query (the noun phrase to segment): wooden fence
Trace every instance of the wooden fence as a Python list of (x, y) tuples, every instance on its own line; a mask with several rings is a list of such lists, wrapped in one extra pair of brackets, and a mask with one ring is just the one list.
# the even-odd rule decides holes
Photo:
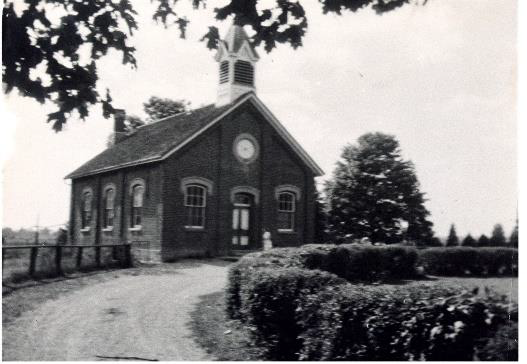
[[(6, 260), (13, 259), (17, 259), (19, 262), (24, 260), (23, 257), (19, 252), (29, 252), (29, 255), (27, 272), (29, 276), (34, 277), (37, 270), (37, 258), (39, 255), (39, 251), (43, 250), (53, 255), (54, 261), (53, 268), (54, 272), (45, 272), (52, 273), (59, 276), (64, 275), (63, 259), (65, 249), (69, 256), (73, 255), (74, 260), (74, 267), (68, 267), (80, 270), (83, 265), (83, 258), (84, 252), (88, 249), (94, 249), (93, 259), (96, 268), (101, 268), (101, 249), (106, 248), (111, 248), (115, 259), (121, 267), (130, 267), (132, 264), (131, 244), (127, 243), (125, 244), (110, 244), (88, 245), (24, 245), (2, 246), (2, 263), (4, 268), (6, 265)], [(116, 252), (119, 250), (118, 255)]]

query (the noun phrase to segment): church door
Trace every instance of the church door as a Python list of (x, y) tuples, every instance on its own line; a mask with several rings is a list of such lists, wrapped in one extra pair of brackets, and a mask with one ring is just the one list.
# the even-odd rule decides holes
[(252, 229), (251, 231), (252, 223), (251, 209), (253, 200), (251, 195), (243, 193), (239, 193), (235, 195), (232, 213), (232, 249), (250, 249), (252, 241)]

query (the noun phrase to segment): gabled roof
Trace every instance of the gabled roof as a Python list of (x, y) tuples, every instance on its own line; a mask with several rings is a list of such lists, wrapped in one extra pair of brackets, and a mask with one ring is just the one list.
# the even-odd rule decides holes
[(250, 101), (256, 107), (313, 172), (317, 176), (323, 175), (323, 171), (319, 167), (285, 129), (280, 123), (257, 97), (251, 92), (241, 96), (231, 103), (220, 107), (210, 105), (188, 112), (177, 114), (146, 125), (137, 129), (137, 131), (120, 142), (108, 148), (69, 174), (64, 178), (77, 178), (114, 170), (136, 165), (157, 162), (165, 159), (190, 142), (221, 120), (244, 103)]

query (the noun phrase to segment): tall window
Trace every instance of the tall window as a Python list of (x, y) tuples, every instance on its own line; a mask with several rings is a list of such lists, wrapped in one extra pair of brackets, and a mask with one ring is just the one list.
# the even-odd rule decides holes
[(82, 229), (88, 228), (90, 227), (92, 215), (92, 193), (88, 191), (83, 193), (82, 200), (81, 225), (82, 224)]
[(252, 64), (246, 61), (239, 60), (235, 62), (234, 69), (234, 80), (236, 83), (248, 85), (253, 85), (254, 74), (254, 70)]
[(206, 188), (202, 186), (198, 185), (187, 185), (185, 191), (185, 199), (184, 203), (186, 210), (186, 227), (192, 227), (203, 228), (205, 225), (206, 194)]
[(144, 186), (140, 184), (135, 184), (132, 189), (132, 202), (131, 221), (131, 225), (134, 229), (142, 226), (142, 214), (144, 194)]
[(112, 228), (114, 225), (114, 208), (115, 192), (115, 188), (107, 188), (105, 191), (104, 200), (103, 223), (103, 228)]
[(294, 226), (296, 203), (295, 194), (288, 192), (281, 192), (278, 196), (278, 230), (287, 231), (294, 231)]

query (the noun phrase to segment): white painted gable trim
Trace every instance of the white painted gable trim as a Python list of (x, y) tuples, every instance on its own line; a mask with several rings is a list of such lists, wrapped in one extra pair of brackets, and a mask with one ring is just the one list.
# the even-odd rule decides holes
[(214, 125), (246, 101), (250, 100), (253, 104), (264, 116), (267, 120), (300, 157), (312, 170), (316, 176), (322, 176), (324, 172), (283, 126), (279, 121), (263, 103), (255, 94), (250, 93), (243, 97), (235, 104), (224, 112), (210, 123), (196, 132), (182, 143), (175, 147), (160, 158), (162, 160), (166, 159), (174, 153), (182, 148)]

